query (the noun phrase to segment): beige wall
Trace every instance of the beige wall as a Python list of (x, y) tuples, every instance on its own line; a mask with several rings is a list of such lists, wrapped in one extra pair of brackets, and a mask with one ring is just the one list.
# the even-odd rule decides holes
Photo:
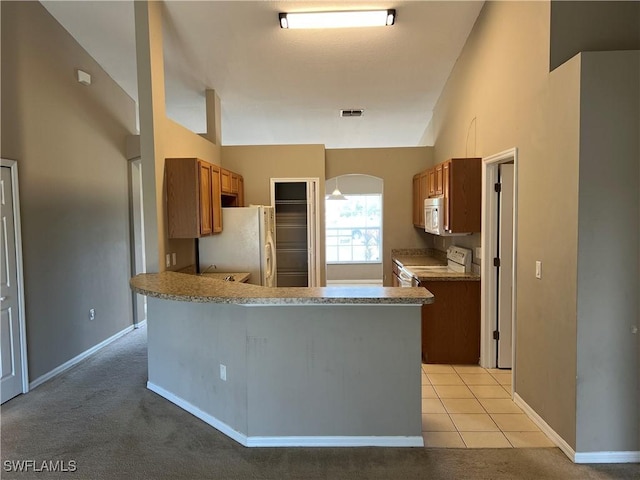
[[(165, 271), (165, 254), (176, 252), (178, 264), (170, 268), (174, 270), (194, 263), (195, 258), (194, 239), (169, 240), (168, 234), (164, 178), (164, 158), (177, 157), (196, 157), (215, 164), (220, 164), (220, 147), (202, 136), (194, 133), (166, 117), (162, 28), (162, 6), (160, 2), (135, 2), (135, 12), (140, 125), (140, 148), (143, 170), (143, 189), (145, 201), (145, 242), (147, 265), (147, 273)], [(214, 111), (213, 116), (219, 118), (219, 100), (207, 93), (207, 109)], [(219, 121), (209, 123), (213, 131), (210, 138), (217, 138), (215, 132), (219, 127)]]
[[(549, 4), (544, 2), (488, 2), (484, 7), (438, 102), (433, 117), (436, 161), (463, 155), (486, 156), (517, 146), (519, 155), (517, 245), (517, 287), (516, 392), (566, 441), (575, 449), (575, 317), (577, 226), (577, 146), (578, 92), (559, 78), (553, 91), (549, 90), (548, 56), (549, 46)], [(535, 260), (543, 261), (543, 280), (534, 279)], [(568, 145), (553, 146), (552, 142), (566, 139)], [(552, 105), (560, 101), (557, 109)]]
[[(599, 443), (592, 439), (593, 432), (577, 416), (577, 404), (585, 402), (590, 415), (600, 414), (597, 424), (604, 429), (606, 403), (595, 407), (590, 400), (589, 388), (578, 389), (583, 358), (579, 353), (577, 332), (581, 328), (577, 321), (579, 238), (578, 221), (578, 174), (581, 167), (581, 109), (580, 58), (575, 58), (549, 74), (550, 4), (545, 2), (487, 2), (483, 9), (437, 104), (432, 121), (435, 143), (435, 161), (441, 161), (453, 156), (474, 155), (486, 157), (512, 147), (518, 147), (517, 293), (516, 366), (515, 392), (576, 451), (605, 450), (638, 450), (638, 444), (627, 441), (638, 428), (616, 424), (611, 436)], [(616, 365), (624, 356), (598, 343), (594, 327), (580, 343), (591, 347), (592, 361), (613, 355)], [(608, 388), (615, 384), (627, 393), (635, 387), (622, 387), (623, 380), (610, 378), (608, 383), (598, 376), (592, 388)], [(535, 260), (542, 260), (542, 280), (534, 277)], [(589, 132), (590, 142), (599, 143), (603, 132)], [(624, 373), (638, 375), (637, 367), (631, 366)], [(595, 194), (598, 188), (589, 183), (588, 195)], [(613, 394), (618, 404), (627, 405), (620, 395)], [(609, 281), (610, 277), (597, 274), (598, 282)], [(587, 294), (595, 299), (598, 293), (591, 288)], [(580, 196), (586, 189), (580, 179)], [(587, 438), (576, 438), (589, 431)], [(632, 194), (625, 186), (624, 195)], [(630, 100), (622, 95), (623, 103)], [(630, 415), (631, 422), (638, 418)]]
[(413, 227), (412, 212), (412, 178), (414, 174), (427, 168), (433, 163), (433, 149), (429, 147), (414, 147), (408, 148), (344, 149), (326, 149), (326, 172), (327, 178), (353, 173), (371, 175), (382, 179), (384, 183), (383, 210), (383, 267), (384, 285), (390, 286), (392, 282), (391, 271), (391, 250), (402, 248), (421, 248), (429, 245), (429, 235)]
[[(2, 62), (2, 157), (17, 160), (19, 172), (26, 311), (28, 363), (30, 381), (34, 381), (132, 324), (131, 292), (128, 287), (130, 271), (129, 204), (127, 163), (124, 152), (126, 136), (135, 132), (135, 104), (125, 93), (50, 15), (39, 2), (1, 2)], [(92, 84), (84, 87), (75, 80), (77, 67), (92, 74)], [(89, 308), (96, 308), (96, 319), (89, 322)]]
[(640, 49), (640, 1), (578, 1), (552, 0), (551, 5), (551, 18), (550, 70), (554, 69), (580, 52), (587, 51), (598, 51), (629, 50)]
[(271, 145), (267, 146), (224, 146), (221, 153), (222, 165), (226, 168), (242, 175), (244, 179), (245, 199), (245, 205), (254, 204), (271, 205), (270, 178), (319, 178), (319, 200), (318, 211), (320, 227), (319, 236), (320, 249), (321, 281), (322, 286), (326, 283), (326, 274), (324, 266), (324, 202), (325, 152), (323, 145)]

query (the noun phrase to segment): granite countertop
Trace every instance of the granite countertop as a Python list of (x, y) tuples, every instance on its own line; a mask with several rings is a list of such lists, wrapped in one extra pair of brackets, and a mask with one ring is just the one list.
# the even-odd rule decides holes
[(446, 253), (433, 249), (403, 249), (401, 250), (392, 250), (392, 260), (403, 267), (421, 282), (430, 281), (480, 281), (481, 277), (479, 274), (471, 272), (461, 273), (443, 269), (427, 270), (418, 269), (412, 270), (411, 267), (430, 266), (438, 266), (447, 267)]
[[(206, 272), (208, 273), (195, 274), (193, 275), (209, 278), (226, 281), (234, 281), (239, 283), (243, 283), (248, 281), (250, 277), (250, 273), (246, 272)], [(224, 280), (228, 277), (232, 277), (234, 280)]]
[(208, 271), (208, 269), (201, 273), (196, 273), (196, 266), (193, 264), (176, 271), (179, 273), (184, 273), (194, 275), (203, 276), (220, 280), (225, 280), (226, 277), (232, 276), (236, 282), (247, 282), (250, 277), (250, 272), (221, 272), (216, 270), (212, 271)]
[(230, 282), (208, 277), (174, 272), (163, 272), (155, 274), (141, 274), (131, 278), (130, 285), (134, 292), (152, 297), (170, 300), (203, 303), (218, 303), (248, 305), (277, 305), (368, 304), (418, 305), (432, 303), (435, 297), (427, 290), (423, 288), (373, 287), (268, 287), (236, 282)]

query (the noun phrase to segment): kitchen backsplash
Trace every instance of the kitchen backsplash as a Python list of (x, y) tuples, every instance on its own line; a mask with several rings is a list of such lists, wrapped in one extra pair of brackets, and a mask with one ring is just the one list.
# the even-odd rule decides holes
[(475, 233), (471, 235), (447, 237), (443, 236), (430, 235), (433, 247), (436, 250), (446, 253), (447, 248), (452, 245), (458, 246), (471, 249), (473, 253), (472, 258), (472, 263), (480, 266), (480, 258), (476, 258), (476, 249), (481, 246), (481, 233)]

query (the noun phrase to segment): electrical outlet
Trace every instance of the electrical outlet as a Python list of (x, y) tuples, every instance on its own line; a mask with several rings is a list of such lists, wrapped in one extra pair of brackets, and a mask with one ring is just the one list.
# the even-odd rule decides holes
[(89, 311), (89, 320), (91, 320), (91, 321), (95, 320), (95, 309), (93, 308), (92, 307)]
[(481, 259), (482, 257), (482, 253), (481, 247), (476, 247), (475, 250), (475, 255), (476, 259)]
[(541, 261), (536, 261), (535, 264), (535, 276), (537, 279), (541, 279)]
[(169, 254), (166, 254), (166, 266), (167, 268), (171, 266), (171, 254), (167, 253)]
[(177, 262), (177, 255), (174, 251), (171, 255), (172, 261), (172, 265), (174, 265), (175, 266)]
[(228, 380), (227, 379), (227, 374), (226, 367), (224, 364), (220, 364), (220, 379), (224, 381)]

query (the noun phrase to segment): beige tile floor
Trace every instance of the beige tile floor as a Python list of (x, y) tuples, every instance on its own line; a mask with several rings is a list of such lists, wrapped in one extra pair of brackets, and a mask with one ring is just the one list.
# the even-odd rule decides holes
[(422, 426), (425, 448), (520, 448), (553, 447), (554, 445), (522, 411), (511, 399), (511, 372), (497, 369), (485, 369), (479, 366), (434, 365), (422, 364)]

